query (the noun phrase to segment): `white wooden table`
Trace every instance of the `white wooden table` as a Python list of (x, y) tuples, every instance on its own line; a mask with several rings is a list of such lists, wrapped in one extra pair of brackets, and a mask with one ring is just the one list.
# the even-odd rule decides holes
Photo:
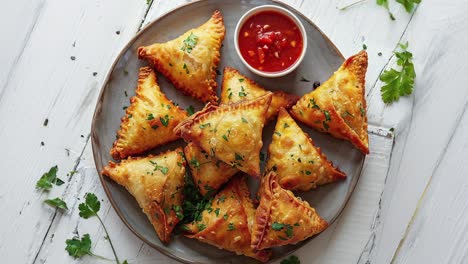
[[(374, 156), (368, 158), (356, 190), (340, 219), (323, 234), (296, 253), (304, 263), (458, 263), (468, 263), (468, 118), (467, 110), (468, 100), (468, 15), (468, 0), (424, 0), (413, 14), (407, 14), (401, 6), (390, 0), (396, 21), (389, 20), (387, 11), (369, 0), (343, 12), (337, 9), (350, 1), (332, 0), (300, 1), (284, 1), (300, 10), (320, 27), (347, 57), (367, 45), (370, 59), (367, 81), (367, 91), (369, 122), (374, 125), (395, 128), (395, 136), (385, 148), (393, 149), (390, 153), (374, 149)], [(110, 257), (112, 252), (96, 219), (79, 219), (77, 207), (86, 192), (93, 192), (103, 199), (101, 214), (115, 243), (121, 259), (128, 259), (129, 263), (176, 263), (143, 243), (125, 227), (109, 204), (98, 179), (93, 162), (89, 137), (92, 114), (102, 82), (113, 60), (128, 40), (143, 26), (169, 10), (190, 1), (176, 0), (155, 0), (149, 4), (144, 0), (85, 0), (71, 1), (49, 0), (5, 0), (0, 5), (0, 33), (2, 37), (0, 59), (0, 145), (2, 149), (0, 167), (2, 172), (0, 188), (0, 257), (4, 263), (111, 263), (88, 257), (74, 261), (64, 249), (66, 240), (78, 232), (90, 234), (93, 239), (93, 252)], [(417, 75), (414, 94), (391, 105), (385, 105), (381, 102), (379, 73), (396, 64), (392, 51), (398, 42), (410, 42)], [(47, 194), (34, 190), (37, 179), (53, 165), (59, 165), (59, 176), (67, 183)], [(69, 205), (68, 212), (60, 213), (43, 203), (43, 199), (61, 196)], [(70, 171), (78, 171), (73, 176), (66, 176)]]

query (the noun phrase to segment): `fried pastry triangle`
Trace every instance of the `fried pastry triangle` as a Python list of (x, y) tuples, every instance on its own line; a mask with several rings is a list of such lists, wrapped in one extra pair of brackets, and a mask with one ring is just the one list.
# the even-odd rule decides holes
[(297, 124), (290, 116), (284, 108), (280, 108), (278, 118), (272, 140), (272, 142), (269, 146), (269, 158), (266, 165), (267, 171), (275, 171), (279, 179), (280, 184), (284, 189), (306, 191), (319, 185), (325, 184), (346, 178), (346, 175), (334, 167), (331, 162), (327, 160), (326, 156), (322, 154), (320, 148), (315, 147), (312, 140)]
[(110, 152), (112, 156), (116, 160), (139, 154), (161, 145), (177, 139), (173, 132), (174, 127), (188, 116), (185, 110), (178, 107), (163, 94), (157, 83), (155, 71), (148, 67), (144, 67), (140, 69), (138, 83), (136, 90), (136, 95), (130, 99), (131, 104), (126, 110), (126, 115), (122, 118), (117, 140), (114, 143), (113, 147)]
[(268, 93), (251, 101), (244, 101), (234, 104), (216, 106), (209, 104), (202, 110), (193, 115), (179, 124), (174, 130), (177, 136), (181, 136), (184, 140), (193, 142), (212, 156), (252, 176), (260, 177), (260, 151), (263, 145), (262, 138), (262, 131), (264, 126), (266, 114), (272, 98), (272, 93)]
[[(252, 100), (267, 93), (268, 91), (256, 83), (252, 80), (241, 74), (236, 70), (229, 67), (225, 67), (224, 70), (221, 97), (221, 103), (225, 104), (238, 102), (244, 100)], [(299, 98), (298, 96), (286, 93), (282, 91), (274, 91), (272, 99), (267, 115), (267, 120), (272, 120), (276, 115), (280, 107), (283, 107), (287, 109), (297, 102)]]
[(201, 221), (194, 222), (187, 226), (190, 234), (188, 237), (197, 239), (202, 242), (210, 244), (219, 248), (234, 252), (240, 255), (245, 255), (256, 259), (265, 262), (269, 259), (271, 252), (266, 250), (255, 250), (251, 248), (251, 233), (253, 225), (255, 212), (248, 188), (244, 177), (236, 176), (229, 182), (227, 186), (214, 197), (210, 206), (202, 212)]
[(205, 23), (197, 28), (191, 29), (176, 39), (163, 43), (158, 43), (138, 48), (138, 55), (140, 59), (145, 59), (151, 63), (179, 89), (185, 93), (195, 98), (204, 102), (208, 102), (217, 103), (216, 86), (216, 69), (220, 59), (220, 49), (225, 33), (225, 29), (222, 16), (219, 11), (215, 11), (210, 19)]
[(131, 157), (118, 163), (110, 162), (108, 166), (104, 167), (102, 174), (109, 177), (113, 180), (127, 189), (135, 198), (139, 205), (150, 221), (159, 237), (165, 243), (169, 242), (172, 231), (175, 226), (183, 216), (181, 207), (183, 199), (182, 190), (184, 185), (185, 161), (183, 157), (182, 148), (178, 148), (173, 151), (169, 151), (157, 156), (150, 155), (146, 157), (133, 158)]
[(193, 143), (191, 142), (183, 149), (190, 168), (194, 183), (198, 186), (200, 192), (204, 197), (207, 193), (216, 191), (233, 176), (239, 171), (238, 169), (210, 156), (209, 154)]
[(365, 92), (365, 76), (368, 64), (368, 57), (366, 51), (361, 52), (347, 59), (336, 73), (319, 87), (310, 93), (303, 96), (292, 109), (291, 113), (294, 118), (320, 131), (328, 133), (335, 137), (349, 141), (365, 154), (369, 154)]
[(257, 250), (290, 244), (295, 244), (305, 239), (321, 232), (328, 227), (328, 223), (319, 216), (313, 208), (305, 201), (300, 200), (290, 191), (281, 188), (277, 180), (277, 175), (273, 172), (269, 172), (262, 180), (260, 188), (260, 203), (256, 211), (255, 220), (252, 235), (252, 249)]

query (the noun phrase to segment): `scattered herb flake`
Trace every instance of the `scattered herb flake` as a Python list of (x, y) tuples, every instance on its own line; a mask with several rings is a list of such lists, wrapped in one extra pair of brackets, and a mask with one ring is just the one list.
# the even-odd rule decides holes
[(193, 115), (194, 113), (194, 108), (191, 104), (186, 110), (189, 116)]
[(54, 166), (50, 168), (48, 172), (43, 174), (36, 184), (36, 188), (39, 189), (45, 190), (47, 191), (51, 189), (53, 185), (54, 184), (58, 186), (62, 185), (65, 182), (58, 178), (57, 177), (58, 166)]
[(289, 257), (284, 259), (279, 263), (282, 264), (300, 264), (300, 261), (298, 257), (294, 255), (292, 255)]
[(89, 234), (84, 234), (82, 238), (76, 237), (71, 239), (67, 239), (66, 241), (66, 245), (67, 245), (65, 249), (69, 254), (71, 256), (75, 258), (75, 259), (80, 258), (85, 255), (93, 255), (90, 250), (91, 250), (91, 240)]
[(44, 201), (47, 204), (53, 207), (59, 208), (60, 209), (67, 210), (68, 208), (66, 203), (61, 199), (57, 197), (57, 198), (52, 199), (48, 199)]
[(228, 231), (231, 231), (236, 230), (236, 229), (233, 223), (232, 222), (228, 224)]
[(181, 49), (183, 51), (185, 51), (190, 54), (195, 46), (196, 46), (198, 39), (198, 37), (192, 33), (190, 33), (190, 35), (183, 41), (183, 45)]

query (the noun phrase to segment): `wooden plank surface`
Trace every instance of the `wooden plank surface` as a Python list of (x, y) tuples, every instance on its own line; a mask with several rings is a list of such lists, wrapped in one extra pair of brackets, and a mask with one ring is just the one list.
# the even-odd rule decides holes
[[(463, 160), (468, 151), (466, 106), (468, 99), (466, 67), (468, 22), (464, 11), (468, 10), (468, 1), (425, 0), (412, 16), (390, 0), (396, 21), (389, 20), (385, 10), (369, 0), (344, 11), (338, 9), (353, 1), (290, 1), (285, 2), (300, 10), (320, 27), (347, 57), (367, 45), (370, 58), (367, 86), (369, 122), (375, 126), (395, 127), (395, 139), (376, 136), (371, 136), (371, 144), (378, 146), (367, 161), (357, 188), (341, 218), (317, 239), (297, 252), (304, 263), (389, 263), (393, 260), (398, 263), (464, 263), (468, 261), (466, 243), (467, 166)], [(95, 192), (102, 200), (101, 214), (117, 247), (121, 259), (128, 259), (130, 263), (176, 263), (143, 243), (125, 227), (109, 204), (97, 178), (88, 137), (92, 111), (105, 75), (116, 55), (138, 28), (171, 9), (189, 1), (154, 1), (149, 7), (145, 1), (112, 1), (106, 0), (66, 1), (43, 0), (34, 2), (14, 1), (2, 2), (0, 32), (9, 39), (0, 58), (4, 62), (0, 67), (0, 141), (7, 150), (0, 162), (4, 175), (0, 191), (0, 210), (6, 212), (0, 220), (0, 255), (11, 263), (109, 263), (88, 257), (75, 261), (64, 251), (64, 241), (77, 233), (89, 233), (93, 239), (93, 251), (109, 258), (112, 253), (96, 219), (83, 220), (78, 217), (77, 206), (87, 192)], [(409, 41), (418, 77), (414, 95), (389, 106), (382, 104), (378, 77), (382, 70), (395, 65), (392, 49), (401, 41)], [(34, 184), (41, 174), (55, 164), (59, 166), (59, 175), (67, 183), (49, 193), (34, 191)], [(61, 195), (71, 209), (63, 214), (43, 205), (42, 200)], [(67, 178), (66, 173), (75, 170), (76, 174)], [(43, 126), (45, 118), (49, 120), (47, 126)]]

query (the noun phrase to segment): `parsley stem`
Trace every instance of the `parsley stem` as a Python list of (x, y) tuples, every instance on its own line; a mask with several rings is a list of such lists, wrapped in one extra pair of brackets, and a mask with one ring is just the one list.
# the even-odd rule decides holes
[(103, 260), (112, 261), (112, 259), (107, 258), (100, 255), (95, 254), (91, 252), (90, 251), (89, 255)]
[(339, 8), (337, 7), (340, 11), (343, 11), (354, 6), (363, 2), (368, 1), (366, 0), (359, 0), (357, 1), (356, 1), (345, 6)]
[(111, 239), (105, 225), (104, 224), (102, 220), (96, 212), (96, 216), (100, 222), (105, 232), (109, 242), (112, 250), (115, 257), (116, 263), (119, 264), (120, 264), (120, 262), (115, 249), (114, 247)]

